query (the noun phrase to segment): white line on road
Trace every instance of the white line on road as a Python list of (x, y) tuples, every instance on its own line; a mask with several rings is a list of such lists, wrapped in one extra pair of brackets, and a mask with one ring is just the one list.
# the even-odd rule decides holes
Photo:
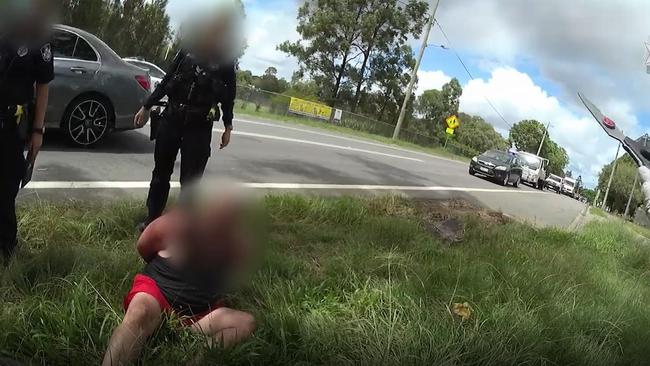
[(239, 118), (235, 118), (235, 121), (245, 123), (284, 129), (302, 132), (322, 136), (360, 143), (380, 147), (409, 153), (427, 157), (430, 158), (456, 163), (465, 164), (464, 162), (457, 160), (441, 157), (427, 153), (389, 145), (390, 144), (385, 144), (367, 141), (362, 139), (346, 137), (334, 134), (319, 132), (301, 128), (286, 126), (281, 124), (264, 122), (255, 121)]
[[(512, 189), (493, 189), (462, 187), (430, 186), (404, 186), (382, 185), (360, 185), (326, 184), (280, 183), (241, 183), (241, 187), (255, 189), (315, 190), (350, 190), (373, 191), (416, 191), (447, 192), (490, 193), (538, 194), (543, 194), (543, 192)], [(147, 181), (55, 181), (41, 181), (39, 182), (31, 182), (26, 188), (30, 190), (63, 189), (148, 189), (151, 182)], [(180, 182), (171, 182), (171, 188), (180, 188)]]
[[(237, 135), (255, 137), (290, 142), (314, 145), (329, 148), (359, 152), (369, 154), (389, 157), (419, 162), (425, 162), (420, 159), (385, 153), (346, 146), (323, 143), (307, 140), (297, 139), (278, 136), (261, 134), (238, 131), (233, 132), (233, 134)], [(221, 133), (225, 130), (216, 128), (212, 131)]]

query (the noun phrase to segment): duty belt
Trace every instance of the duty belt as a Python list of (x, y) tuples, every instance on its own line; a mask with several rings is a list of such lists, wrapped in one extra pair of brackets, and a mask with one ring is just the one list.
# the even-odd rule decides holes
[(21, 137), (25, 133), (24, 129), (29, 128), (27, 125), (23, 126), (20, 125), (24, 123), (28, 123), (28, 105), (27, 104), (21, 105), (0, 106), (0, 128), (4, 129), (4, 128), (9, 126), (9, 124), (13, 124), (18, 130)]

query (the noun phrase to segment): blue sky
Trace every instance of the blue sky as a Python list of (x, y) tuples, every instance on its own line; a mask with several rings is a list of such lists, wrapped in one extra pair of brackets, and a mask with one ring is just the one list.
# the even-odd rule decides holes
[[(461, 111), (482, 116), (505, 135), (508, 128), (484, 100), (489, 98), (509, 123), (532, 118), (551, 123), (551, 137), (568, 151), (571, 159), (570, 169), (583, 176), (589, 184), (594, 184), (602, 165), (613, 160), (617, 144), (606, 137), (578, 101), (576, 93), (581, 90), (589, 96), (631, 136), (638, 136), (649, 130), (650, 104), (650, 76), (645, 73), (643, 44), (650, 34), (650, 2), (643, 0), (573, 0), (569, 2), (561, 0), (509, 0), (507, 8), (502, 0), (441, 0), (437, 18), (443, 26), (452, 43), (447, 45), (437, 26), (433, 28), (429, 44), (451, 46), (464, 60), (475, 79), (471, 81), (452, 51), (431, 46), (426, 51), (419, 75), (419, 93), (426, 89), (439, 88), (452, 77), (457, 77), (465, 89), (461, 102)], [(299, 38), (295, 30), (298, 0), (246, 0), (248, 49), (241, 62), (242, 67), (261, 74), (268, 66), (275, 66), (282, 76), (289, 78), (296, 68), (296, 61), (276, 50), (276, 45), (285, 40), (295, 40)], [(170, 0), (168, 10), (176, 25), (192, 10), (220, 0)], [(625, 27), (615, 26), (612, 19), (625, 19)], [(421, 41), (415, 38), (410, 41), (416, 53)]]

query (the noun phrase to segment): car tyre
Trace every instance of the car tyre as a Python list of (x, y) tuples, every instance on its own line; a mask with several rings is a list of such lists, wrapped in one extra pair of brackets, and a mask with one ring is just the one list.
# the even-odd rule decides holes
[(93, 96), (87, 96), (76, 99), (69, 105), (63, 118), (63, 130), (65, 135), (69, 142), (77, 146), (86, 147), (96, 144), (104, 138), (110, 129), (112, 114), (112, 109), (108, 102), (101, 98)]
[(518, 188), (521, 180), (521, 177), (518, 177), (516, 181), (513, 184), (514, 187), (517, 188)]
[(510, 173), (507, 173), (504, 179), (501, 183), (502, 186), (507, 186), (510, 180)]
[(474, 170), (474, 168), (473, 170), (470, 166), (469, 171), (469, 175), (475, 176), (474, 175), (476, 174)]

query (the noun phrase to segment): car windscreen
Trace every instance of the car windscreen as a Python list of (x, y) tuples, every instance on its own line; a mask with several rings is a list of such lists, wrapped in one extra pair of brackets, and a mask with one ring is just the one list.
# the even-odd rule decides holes
[(540, 168), (541, 164), (541, 159), (537, 157), (533, 156), (526, 155), (520, 154), (519, 156), (521, 160), (523, 165), (533, 170), (536, 170)]
[(483, 156), (487, 158), (495, 160), (500, 162), (507, 163), (510, 161), (511, 157), (510, 155), (504, 152), (496, 151), (489, 151), (483, 154)]
[(574, 187), (575, 184), (576, 183), (571, 181), (565, 180), (564, 184), (570, 187)]
[(550, 177), (549, 175), (549, 179), (555, 182), (559, 183), (563, 180), (560, 177), (551, 175)]

